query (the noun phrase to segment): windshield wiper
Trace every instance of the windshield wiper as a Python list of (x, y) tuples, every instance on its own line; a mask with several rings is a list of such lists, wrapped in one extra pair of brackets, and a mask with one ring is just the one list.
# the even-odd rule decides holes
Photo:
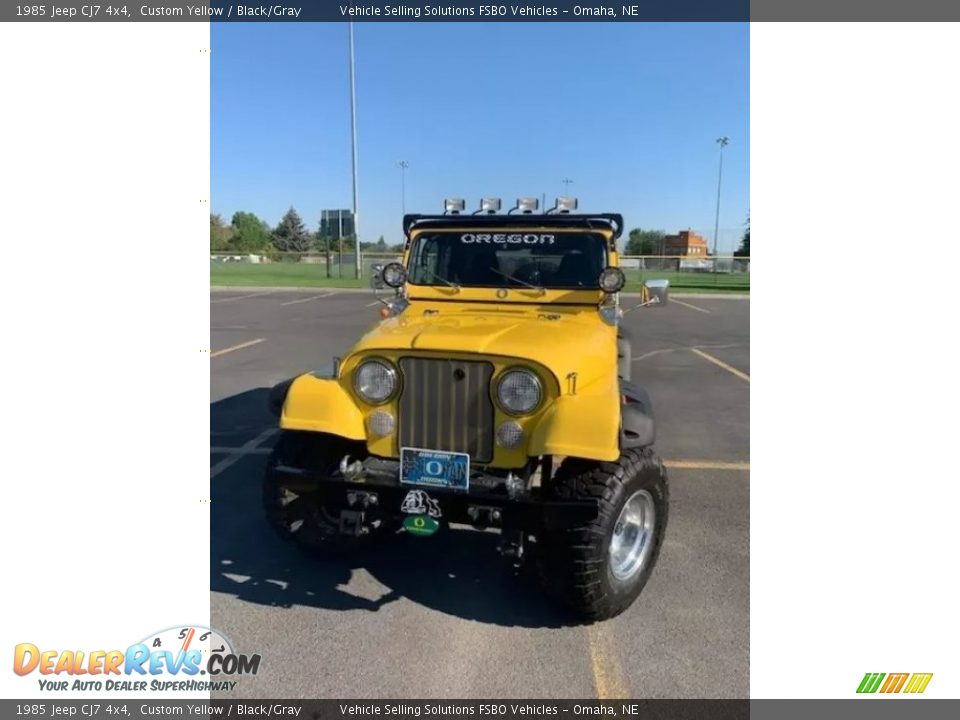
[(458, 294), (461, 289), (459, 285), (448, 280), (440, 276), (434, 271), (430, 270), (431, 277), (454, 289)]
[(529, 288), (537, 291), (539, 295), (543, 295), (547, 291), (543, 287), (532, 284), (505, 273), (495, 268), (491, 267), (490, 270), (505, 278), (509, 279)]

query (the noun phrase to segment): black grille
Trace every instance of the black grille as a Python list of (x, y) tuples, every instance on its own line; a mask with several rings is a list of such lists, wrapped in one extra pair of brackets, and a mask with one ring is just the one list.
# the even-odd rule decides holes
[(399, 403), (399, 435), (401, 447), (415, 447), (427, 449), (468, 453), (473, 461), (484, 462), (492, 461), (494, 412), (489, 393), (489, 385), (493, 370), (491, 363), (453, 360), (440, 360), (408, 357), (401, 359), (399, 363), (403, 379), (403, 388)]

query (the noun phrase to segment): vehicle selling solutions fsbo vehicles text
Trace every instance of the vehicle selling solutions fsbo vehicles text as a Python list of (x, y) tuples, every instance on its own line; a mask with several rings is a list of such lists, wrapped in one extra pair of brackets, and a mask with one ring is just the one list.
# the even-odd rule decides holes
[(346, 17), (405, 17), (418, 19), (422, 17), (504, 17), (508, 15), (516, 17), (554, 17), (560, 14), (556, 7), (523, 5), (484, 5), (477, 8), (468, 7), (440, 6), (429, 5), (423, 6), (389, 5), (381, 7), (377, 6), (360, 5), (354, 6), (340, 5), (340, 13)]

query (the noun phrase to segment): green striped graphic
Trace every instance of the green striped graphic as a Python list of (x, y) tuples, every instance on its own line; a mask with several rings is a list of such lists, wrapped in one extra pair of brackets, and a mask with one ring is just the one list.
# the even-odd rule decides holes
[(871, 673), (867, 672), (864, 676), (856, 692), (859, 693), (875, 693), (878, 689), (885, 676), (885, 673)]

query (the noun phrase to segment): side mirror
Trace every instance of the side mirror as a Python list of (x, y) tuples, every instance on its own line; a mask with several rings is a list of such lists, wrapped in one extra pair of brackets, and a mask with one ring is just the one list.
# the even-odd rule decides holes
[(669, 280), (663, 279), (652, 279), (644, 281), (644, 301), (649, 303), (650, 306), (661, 306), (666, 304), (668, 300), (669, 290)]

